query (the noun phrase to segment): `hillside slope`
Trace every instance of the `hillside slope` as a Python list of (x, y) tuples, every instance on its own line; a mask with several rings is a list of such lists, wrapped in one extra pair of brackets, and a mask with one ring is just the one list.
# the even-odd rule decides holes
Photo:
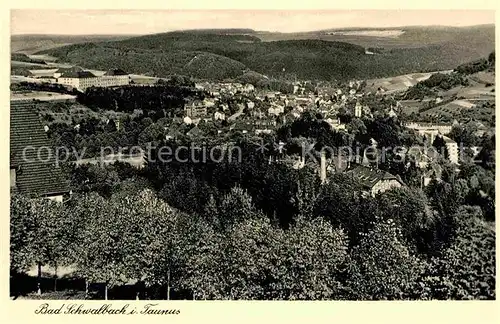
[[(67, 46), (40, 52), (56, 56), (62, 60), (91, 68), (102, 69), (120, 67), (132, 72), (161, 76), (172, 74), (185, 74), (195, 77), (213, 79), (231, 78), (243, 74), (246, 68), (271, 77), (328, 80), (343, 80), (353, 78), (375, 78), (416, 72), (452, 69), (458, 65), (483, 57), (494, 49), (491, 27), (463, 28), (430, 28), (409, 29), (395, 39), (377, 41), (377, 37), (349, 36), (351, 40), (355, 39), (359, 44), (363, 40), (369, 38), (372, 45), (379, 49), (375, 55), (364, 54), (367, 47), (344, 42), (315, 39), (301, 39), (266, 42), (259, 39), (260, 32), (232, 30), (232, 32), (210, 31), (191, 31), (175, 32), (135, 37), (117, 41), (97, 42)], [(195, 67), (187, 64), (196, 56)], [(329, 32), (317, 32), (310, 35), (325, 35)], [(400, 47), (395, 47), (399, 41)]]
[(94, 42), (118, 40), (133, 37), (129, 35), (52, 35), (11, 35), (11, 52), (29, 54), (33, 54), (40, 51), (73, 44), (89, 42)]
[[(495, 38), (495, 25), (489, 25), (483, 25), (464, 27), (428, 26), (391, 27), (383, 28), (347, 28), (295, 33), (261, 32), (256, 32), (252, 34), (263, 41), (291, 40), (302, 39), (316, 39), (330, 41), (338, 41), (350, 43), (366, 47), (380, 47), (388, 49), (395, 48), (410, 48), (449, 43), (461, 44), (467, 46), (465, 40), (491, 48)], [(386, 32), (398, 32), (393, 34)]]

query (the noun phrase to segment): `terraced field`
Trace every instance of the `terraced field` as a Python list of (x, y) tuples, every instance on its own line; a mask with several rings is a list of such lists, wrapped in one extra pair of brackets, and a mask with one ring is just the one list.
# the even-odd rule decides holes
[(393, 77), (375, 79), (367, 80), (368, 89), (371, 91), (377, 91), (378, 88), (381, 88), (387, 92), (395, 92), (404, 91), (413, 86), (419, 82), (428, 79), (432, 74), (437, 73), (450, 73), (452, 70), (445, 70), (447, 71), (442, 71), (422, 73), (416, 73), (401, 75)]

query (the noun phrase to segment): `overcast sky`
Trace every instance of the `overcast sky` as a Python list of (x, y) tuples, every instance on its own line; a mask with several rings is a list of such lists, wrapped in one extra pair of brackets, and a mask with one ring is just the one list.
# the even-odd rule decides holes
[(352, 27), (396, 27), (401, 26), (424, 25), (464, 26), (494, 23), (495, 19), (494, 11), (455, 10), (451, 11), (427, 10), (428, 11), (416, 10), (391, 11), (385, 10), (362, 10), (348, 11), (344, 10), (288, 11), (258, 11), (254, 10), (240, 11), (221, 10), (217, 11), (183, 10), (146, 11), (142, 10), (23, 10), (11, 10), (11, 34), (144, 34), (157, 33), (175, 30), (207, 28), (250, 28), (255, 30), (288, 32), (309, 31), (333, 28)]

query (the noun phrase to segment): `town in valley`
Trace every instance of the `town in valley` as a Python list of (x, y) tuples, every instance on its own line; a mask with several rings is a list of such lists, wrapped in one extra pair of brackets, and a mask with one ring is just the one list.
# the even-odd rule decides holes
[(193, 29), (141, 35), (112, 36), (12, 35), (10, 102), (11, 274), (11, 297), (17, 299), (294, 300), (444, 300), (495, 299), (495, 28), (494, 24), (462, 27), (433, 26), (336, 29), (295, 33), (264, 32), (251, 29)]

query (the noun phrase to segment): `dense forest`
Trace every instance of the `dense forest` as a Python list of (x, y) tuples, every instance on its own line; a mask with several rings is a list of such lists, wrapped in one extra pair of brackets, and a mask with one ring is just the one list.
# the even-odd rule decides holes
[(455, 69), (456, 72), (467, 75), (468, 74), (473, 74), (481, 71), (490, 70), (495, 70), (495, 52), (492, 52), (488, 57), (487, 59), (482, 59), (464, 64), (459, 66)]
[(149, 111), (165, 111), (167, 115), (173, 116), (184, 108), (185, 98), (199, 98), (203, 99), (203, 93), (196, 91), (191, 87), (165, 84), (159, 84), (151, 86), (127, 86), (119, 88), (109, 88), (93, 87), (89, 88), (83, 93), (79, 93), (78, 98), (79, 102), (91, 108), (111, 109), (118, 111), (132, 113), (136, 110)]
[(433, 71), (454, 68), (458, 63), (465, 63), (482, 56), (484, 54), (473, 53), (460, 57), (464, 51), (459, 51), (456, 43), (436, 43), (413, 47), (391, 48), (380, 52), (375, 55), (366, 55), (364, 47), (343, 42), (312, 39), (299, 39), (262, 42), (254, 35), (240, 34), (223, 35), (219, 33), (185, 31), (135, 37), (115, 42), (102, 42), (75, 44), (48, 50), (42, 52), (57, 57), (61, 60), (95, 69), (106, 69), (118, 65), (126, 70), (149, 75), (164, 76), (175, 74), (182, 74), (205, 79), (215, 79), (234, 78), (250, 70), (272, 77), (283, 78), (293, 75), (300, 79), (331, 80), (343, 80), (355, 78), (371, 78), (389, 76), (420, 71)]
[(17, 83), (10, 83), (10, 91), (43, 91), (59, 93), (66, 94), (71, 94), (75, 95), (79, 92), (70, 87), (60, 84), (44, 83), (22, 82)]

